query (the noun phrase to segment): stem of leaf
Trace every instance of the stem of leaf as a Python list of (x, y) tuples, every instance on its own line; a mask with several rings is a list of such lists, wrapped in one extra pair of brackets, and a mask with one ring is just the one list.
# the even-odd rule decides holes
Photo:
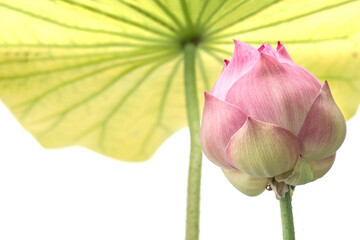
[(200, 143), (200, 125), (199, 106), (197, 96), (197, 91), (195, 75), (195, 60), (196, 48), (193, 43), (189, 42), (184, 46), (184, 77), (186, 102), (187, 116), (190, 133), (191, 145), (188, 179), (187, 202), (186, 232), (186, 240), (197, 240), (199, 237), (199, 218), (200, 196), (201, 165), (202, 161), (202, 151)]
[(281, 220), (282, 220), (283, 240), (295, 240), (295, 236), (293, 218), (292, 208), (291, 199), (290, 187), (288, 185), (288, 190), (283, 198), (280, 198)]

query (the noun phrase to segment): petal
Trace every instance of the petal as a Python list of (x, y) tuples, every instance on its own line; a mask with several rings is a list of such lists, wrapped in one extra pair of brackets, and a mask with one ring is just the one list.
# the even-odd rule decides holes
[(213, 162), (218, 165), (222, 167), (227, 168), (231, 167), (226, 161), (225, 154), (225, 150), (228, 143), (232, 135), (244, 124), (246, 120), (246, 116), (240, 109), (217, 98), (209, 93), (205, 93), (205, 103), (203, 113), (201, 128), (201, 144), (204, 152), (207, 157)]
[(294, 186), (305, 184), (311, 182), (313, 178), (313, 172), (306, 160), (302, 158), (300, 158), (297, 163), (292, 173), (285, 181), (285, 183), (289, 185)]
[(248, 119), (242, 128), (232, 136), (226, 150), (227, 161), (229, 162), (238, 169), (254, 177), (264, 178), (265, 177), (272, 177), (290, 170), (294, 167), (298, 158), (302, 151), (302, 143), (295, 135), (285, 129), (275, 125), (262, 122), (249, 117)]
[(289, 130), (295, 134), (298, 133), (306, 117), (306, 115), (321, 86), (320, 81), (307, 71), (300, 67), (287, 64), (281, 64), (275, 57), (265, 54), (261, 54), (261, 58), (253, 68), (246, 74), (242, 77), (230, 88), (226, 97), (226, 101), (235, 105), (244, 111), (244, 113), (262, 121), (275, 124)]
[(345, 120), (340, 110), (336, 104), (332, 96), (327, 82), (325, 82), (318, 95), (314, 101), (309, 111), (302, 127), (298, 135), (305, 147), (304, 157), (310, 160), (324, 159), (334, 154), (344, 141), (346, 133), (346, 125)]
[(269, 179), (267, 178), (256, 178), (252, 177), (245, 173), (241, 171), (233, 169), (222, 169), (224, 174), (231, 184), (241, 192), (246, 195), (251, 196), (256, 196), (262, 193), (266, 188), (266, 187), (269, 183)]
[(262, 44), (258, 49), (259, 52), (262, 52), (265, 47), (264, 43), (262, 43)]
[[(316, 160), (308, 162), (303, 159), (297, 163), (294, 169), (287, 172), (279, 175), (275, 177), (276, 181), (280, 182), (284, 182), (290, 185), (299, 185), (314, 181), (322, 177), (329, 171), (333, 164), (335, 160), (335, 154), (327, 158), (320, 160)], [(294, 178), (298, 178), (300, 180), (294, 180)]]
[(276, 55), (278, 59), (281, 63), (295, 64), (288, 53), (283, 44), (279, 41), (278, 40), (277, 51)]
[(262, 49), (262, 53), (264, 53), (274, 57), (276, 57), (276, 53), (275, 51), (270, 44), (267, 44), (263, 50)]
[(234, 39), (235, 45), (235, 49), (233, 55), (229, 64), (219, 77), (211, 91), (211, 94), (223, 100), (225, 99), (226, 94), (228, 90), (234, 83), (238, 79), (251, 69), (260, 57), (260, 53), (252, 46), (241, 42)]
[(327, 158), (321, 160), (311, 161), (310, 160), (309, 165), (313, 172), (313, 177), (312, 181), (314, 181), (322, 177), (329, 171), (333, 164), (335, 160), (336, 154), (333, 155)]
[(228, 65), (230, 61), (226, 59), (224, 59), (224, 65), (222, 71), (223, 73), (224, 71)]

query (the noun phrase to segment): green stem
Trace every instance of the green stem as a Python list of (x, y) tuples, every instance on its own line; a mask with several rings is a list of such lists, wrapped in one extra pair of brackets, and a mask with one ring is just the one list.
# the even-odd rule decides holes
[(292, 208), (291, 199), (290, 187), (288, 185), (288, 190), (283, 198), (280, 199), (281, 216), (282, 224), (283, 236), (283, 240), (295, 240), (295, 236), (293, 218)]
[(184, 73), (186, 104), (188, 123), (189, 126), (191, 143), (190, 158), (188, 181), (187, 202), (186, 234), (186, 240), (197, 240), (199, 236), (199, 217), (200, 195), (201, 166), (202, 156), (202, 151), (200, 143), (200, 125), (199, 106), (197, 96), (197, 92), (195, 74), (195, 55), (196, 49), (195, 45), (191, 43), (187, 43), (184, 47)]

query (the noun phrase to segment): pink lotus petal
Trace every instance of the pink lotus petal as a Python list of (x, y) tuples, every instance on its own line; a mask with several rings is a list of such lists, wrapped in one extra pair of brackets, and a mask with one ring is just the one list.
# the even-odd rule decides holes
[(300, 139), (292, 133), (281, 127), (256, 120), (248, 116), (248, 119), (244, 125), (232, 136), (226, 150), (227, 161), (229, 162), (238, 169), (253, 177), (263, 178), (268, 177), (272, 177), (291, 170), (295, 165), (303, 149)]
[(211, 161), (220, 166), (224, 168), (230, 168), (233, 167), (226, 162), (225, 153), (225, 149), (232, 135), (242, 127), (246, 120), (246, 115), (238, 108), (221, 100), (214, 96), (209, 93), (205, 93), (205, 103), (202, 120), (201, 129), (201, 143), (203, 150), (205, 154)]
[(280, 41), (278, 41), (277, 50), (277, 51), (276, 55), (280, 62), (283, 63), (293, 64), (296, 65), (291, 58), (284, 46)]
[(262, 44), (258, 49), (259, 52), (262, 52), (265, 47), (264, 43), (262, 43)]
[(346, 125), (345, 120), (340, 110), (334, 101), (327, 82), (325, 82), (309, 111), (302, 127), (298, 135), (303, 142), (305, 149), (304, 157), (310, 160), (323, 159), (333, 155), (343, 142), (346, 134)]
[(267, 178), (255, 178), (241, 171), (234, 169), (222, 169), (224, 174), (231, 184), (241, 192), (249, 196), (256, 196), (260, 194), (265, 190), (267, 185), (269, 184), (269, 179)]
[(221, 73), (224, 71), (230, 62), (229, 60), (225, 59), (224, 60), (224, 65)]
[(276, 57), (276, 53), (275, 51), (270, 44), (265, 45), (267, 46), (262, 50), (262, 53), (264, 53), (274, 57)]
[(327, 158), (320, 160), (311, 161), (310, 160), (309, 165), (313, 172), (313, 181), (322, 177), (329, 171), (333, 164), (335, 160), (336, 154), (333, 154), (333, 155)]
[(299, 158), (297, 162), (297, 163), (292, 171), (291, 175), (287, 177), (287, 178), (284, 182), (287, 184), (292, 186), (301, 185), (311, 182), (313, 179), (313, 172), (306, 160), (302, 158)]
[(224, 100), (228, 90), (234, 83), (238, 79), (251, 69), (260, 57), (260, 53), (256, 49), (250, 45), (234, 40), (235, 44), (235, 49), (233, 55), (229, 64), (224, 70), (221, 74), (211, 91), (211, 94), (217, 97), (222, 100)]
[(295, 134), (298, 133), (306, 117), (306, 115), (321, 86), (320, 81), (303, 68), (286, 64), (281, 64), (276, 57), (265, 54), (261, 54), (261, 58), (252, 69), (237, 81), (229, 90), (226, 97), (226, 101), (235, 105), (242, 109), (244, 113), (262, 121), (275, 124), (289, 130)]

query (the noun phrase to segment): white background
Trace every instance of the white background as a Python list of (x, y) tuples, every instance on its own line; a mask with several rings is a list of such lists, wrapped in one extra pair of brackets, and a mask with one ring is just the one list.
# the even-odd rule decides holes
[[(56, 150), (45, 150), (20, 125), (0, 102), (0, 240), (80, 240), (84, 239), (119, 240), (184, 240), (186, 188), (189, 148), (189, 137), (187, 129), (183, 129), (168, 140), (148, 162), (136, 164), (121, 162), (102, 156), (91, 151), (76, 147)], [(327, 175), (321, 179), (296, 189), (293, 200), (295, 227), (298, 240), (327, 239), (360, 239), (360, 206), (359, 185), (360, 167), (359, 156), (360, 112), (348, 122), (347, 138), (338, 153), (334, 166)], [(282, 239), (279, 205), (272, 192), (265, 192), (257, 197), (247, 197), (236, 190), (226, 179), (219, 168), (204, 158), (201, 197), (201, 240), (270, 239)]]

